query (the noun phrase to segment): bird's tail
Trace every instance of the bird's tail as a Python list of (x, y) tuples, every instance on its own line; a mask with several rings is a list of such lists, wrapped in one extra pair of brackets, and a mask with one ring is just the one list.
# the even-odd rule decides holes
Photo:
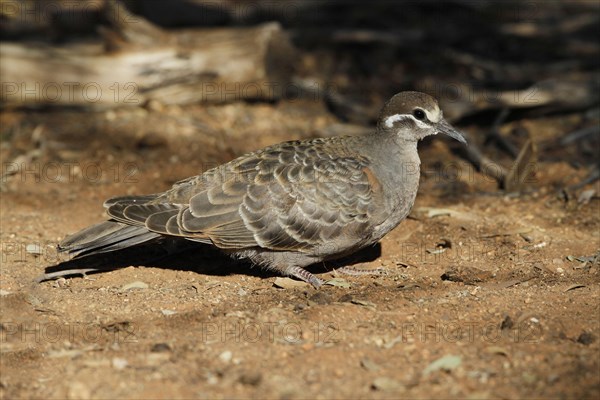
[(57, 247), (59, 252), (66, 252), (74, 258), (90, 255), (104, 253), (126, 248), (132, 246), (154, 239), (161, 235), (149, 231), (143, 226), (139, 226), (129, 225), (112, 220), (96, 224), (82, 230), (64, 239)]

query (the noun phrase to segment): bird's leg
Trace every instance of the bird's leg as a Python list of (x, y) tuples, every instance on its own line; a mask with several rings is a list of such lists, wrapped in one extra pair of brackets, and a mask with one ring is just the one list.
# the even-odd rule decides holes
[(323, 282), (322, 280), (318, 278), (308, 271), (301, 267), (294, 266), (286, 268), (286, 273), (312, 285), (315, 289), (319, 289)]

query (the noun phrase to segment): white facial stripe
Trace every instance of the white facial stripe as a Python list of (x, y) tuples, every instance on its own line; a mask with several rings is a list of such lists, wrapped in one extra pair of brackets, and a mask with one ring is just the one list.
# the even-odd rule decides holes
[(402, 120), (408, 117), (410, 115), (404, 114), (395, 114), (391, 116), (390, 116), (385, 119), (385, 126), (389, 128), (392, 128), (394, 123)]
[(423, 122), (416, 119), (413, 115), (409, 114), (395, 114), (391, 116), (390, 116), (385, 119), (385, 126), (389, 128), (392, 128), (395, 122), (401, 121), (409, 118), (413, 120), (417, 125), (418, 126), (423, 129), (430, 129), (431, 127)]
[(442, 115), (441, 111), (438, 110), (438, 112), (434, 114), (429, 111), (424, 109), (423, 111), (424, 111), (428, 119), (433, 122), (436, 123), (440, 121), (442, 117)]

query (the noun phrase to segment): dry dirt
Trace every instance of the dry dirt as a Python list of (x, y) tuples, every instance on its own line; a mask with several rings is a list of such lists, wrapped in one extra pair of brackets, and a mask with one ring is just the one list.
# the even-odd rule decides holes
[[(423, 168), (420, 191), (411, 217), (381, 241), (381, 245), (349, 259), (365, 268), (382, 267), (386, 275), (348, 276), (331, 272), (333, 265), (315, 266), (323, 279), (339, 278), (317, 290), (303, 284), (286, 288), (274, 287), (276, 277), (200, 246), (178, 255), (150, 261), (129, 261), (120, 270), (35, 284), (34, 279), (59, 260), (53, 245), (66, 235), (103, 219), (102, 200), (114, 195), (152, 192), (168, 188), (172, 183), (242, 153), (278, 141), (321, 134), (335, 120), (320, 105), (278, 104), (231, 105), (197, 108), (192, 122), (177, 108), (160, 111), (172, 119), (160, 125), (152, 119), (156, 112), (140, 109), (127, 115), (111, 112), (89, 117), (87, 124), (76, 124), (65, 115), (50, 123), (51, 115), (3, 115), (4, 124), (34, 128), (37, 118), (45, 121), (41, 153), (24, 163), (6, 164), (15, 160), (12, 150), (33, 146), (15, 134), (3, 149), (3, 169), (15, 167), (15, 173), (2, 179), (1, 240), (0, 397), (5, 398), (375, 398), (600, 398), (599, 198), (576, 201), (581, 192), (600, 189), (598, 183), (565, 193), (560, 189), (583, 178), (586, 171), (561, 160), (541, 161), (525, 195), (509, 195), (499, 192), (495, 185), (448, 151), (449, 141), (437, 139), (421, 145)], [(89, 138), (79, 146), (61, 147), (70, 133), (89, 128)], [(121, 135), (135, 118), (148, 118), (148, 129)], [(158, 250), (143, 249), (139, 260)]]

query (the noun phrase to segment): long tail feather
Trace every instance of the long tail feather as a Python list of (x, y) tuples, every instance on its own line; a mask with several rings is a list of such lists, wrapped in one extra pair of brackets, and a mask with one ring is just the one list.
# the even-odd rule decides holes
[(86, 228), (64, 239), (57, 247), (60, 252), (66, 251), (70, 255), (74, 257), (104, 253), (129, 247), (154, 239), (161, 235), (148, 231), (145, 227), (128, 225), (114, 221), (106, 221)]

